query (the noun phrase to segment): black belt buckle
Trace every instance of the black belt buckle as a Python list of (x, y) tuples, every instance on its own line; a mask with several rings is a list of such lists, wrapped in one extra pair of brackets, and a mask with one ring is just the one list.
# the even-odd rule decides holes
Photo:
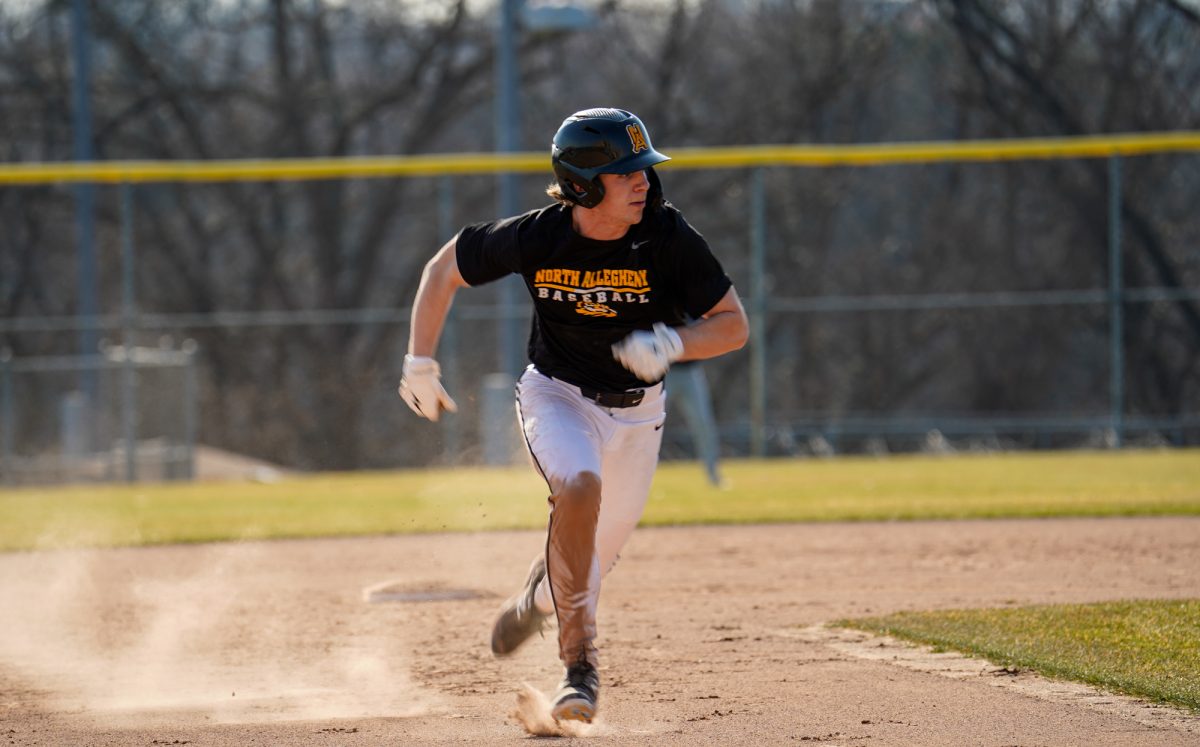
[(645, 396), (645, 389), (622, 392), (606, 392), (580, 387), (582, 396), (604, 407), (615, 408), (625, 408), (637, 406), (642, 402)]

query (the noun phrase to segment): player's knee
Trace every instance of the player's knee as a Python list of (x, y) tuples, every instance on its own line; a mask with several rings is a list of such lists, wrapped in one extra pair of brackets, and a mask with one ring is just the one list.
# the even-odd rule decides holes
[(555, 507), (574, 511), (584, 511), (592, 513), (598, 513), (600, 503), (601, 489), (600, 477), (593, 472), (585, 471), (574, 474), (564, 481), (554, 497)]

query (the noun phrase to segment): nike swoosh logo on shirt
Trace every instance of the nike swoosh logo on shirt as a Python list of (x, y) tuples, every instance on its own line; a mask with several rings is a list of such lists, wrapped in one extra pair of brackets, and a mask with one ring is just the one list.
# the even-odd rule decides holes
[(648, 240), (641, 240), (643, 241), (633, 242), (631, 248), (634, 250), (636, 250), (647, 243), (648, 243)]

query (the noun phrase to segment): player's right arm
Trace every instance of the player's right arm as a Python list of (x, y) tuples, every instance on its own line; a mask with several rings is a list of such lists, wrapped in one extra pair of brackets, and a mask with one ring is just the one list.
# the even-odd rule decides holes
[(458, 268), (456, 253), (457, 245), (456, 238), (452, 238), (425, 265), (412, 308), (408, 353), (405, 357), (402, 376), (398, 391), (401, 397), (415, 413), (436, 422), (442, 410), (455, 412), (457, 407), (440, 383), (440, 367), (433, 356), (455, 293), (458, 289), (467, 285)]
[(457, 237), (449, 240), (425, 265), (412, 310), (408, 354), (415, 356), (433, 357), (438, 342), (455, 293), (467, 284), (460, 273), (457, 262)]

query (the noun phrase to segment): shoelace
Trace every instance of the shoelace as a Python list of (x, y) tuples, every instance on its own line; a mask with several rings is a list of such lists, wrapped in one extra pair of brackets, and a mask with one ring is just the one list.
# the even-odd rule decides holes
[(518, 615), (521, 619), (531, 615), (538, 621), (538, 631), (539, 635), (543, 640), (545, 637), (545, 632), (549, 627), (550, 614), (545, 614), (538, 610), (535, 603), (535, 596), (532, 592), (524, 595), (518, 604)]

